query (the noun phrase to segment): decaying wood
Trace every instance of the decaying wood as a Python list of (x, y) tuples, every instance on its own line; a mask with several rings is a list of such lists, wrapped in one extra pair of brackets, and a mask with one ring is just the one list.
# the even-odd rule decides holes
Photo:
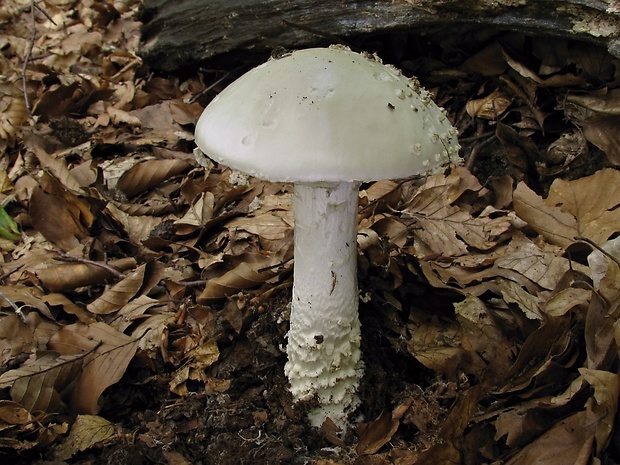
[(322, 0), (146, 0), (141, 19), (144, 23), (141, 40), (140, 55), (152, 66), (166, 71), (193, 66), (206, 60), (224, 57), (235, 59), (247, 54), (265, 54), (278, 47), (293, 48), (332, 43), (335, 37), (347, 38), (380, 32), (404, 31), (422, 34), (445, 33), (462, 33), (485, 27), (523, 32), (528, 34), (569, 37), (602, 45), (614, 55), (620, 57), (620, 0)]

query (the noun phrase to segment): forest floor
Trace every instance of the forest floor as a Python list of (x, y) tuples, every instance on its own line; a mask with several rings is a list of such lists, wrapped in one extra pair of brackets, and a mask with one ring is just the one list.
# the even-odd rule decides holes
[(174, 465), (306, 464), (325, 465), (503, 464), (516, 465), (614, 464), (620, 461), (618, 421), (620, 318), (620, 144), (620, 61), (594, 45), (557, 38), (534, 38), (517, 33), (482, 30), (470, 36), (447, 39), (393, 33), (360, 39), (354, 43), (419, 78), (459, 129), (464, 165), (424, 178), (363, 184), (359, 216), (359, 275), (365, 373), (360, 390), (359, 418), (343, 438), (327, 425), (315, 430), (305, 422), (305, 405), (293, 405), (283, 370), (292, 278), (291, 186), (242, 177), (221, 166), (200, 167), (193, 157), (193, 128), (204, 107), (226, 84), (257, 63), (241, 63), (233, 69), (200, 68), (164, 74), (147, 66), (137, 54), (140, 1), (49, 0), (32, 9), (30, 0), (5, 0), (0, 7), (0, 237), (0, 462), (13, 464)]

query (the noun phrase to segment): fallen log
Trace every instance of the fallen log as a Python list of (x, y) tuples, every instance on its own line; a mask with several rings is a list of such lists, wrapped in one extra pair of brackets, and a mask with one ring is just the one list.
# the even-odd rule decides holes
[(244, 56), (264, 56), (277, 47), (300, 48), (331, 43), (373, 34), (399, 31), (423, 35), (436, 34), (463, 34), (484, 27), (521, 32), (535, 36), (560, 36), (593, 43), (606, 47), (613, 56), (620, 57), (620, 0), (328, 0), (146, 0), (140, 19), (143, 23), (139, 54), (152, 67), (169, 71), (190, 67), (208, 60), (237, 60)]

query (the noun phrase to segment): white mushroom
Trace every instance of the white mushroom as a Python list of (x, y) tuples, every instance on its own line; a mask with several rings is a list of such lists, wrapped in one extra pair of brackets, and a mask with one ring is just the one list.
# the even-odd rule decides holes
[(413, 79), (406, 78), (394, 67), (385, 65), (376, 57), (355, 53), (343, 46), (296, 51), (281, 58), (271, 60), (246, 73), (213, 99), (199, 119), (196, 129), (196, 145), (209, 157), (232, 168), (266, 180), (295, 183), (293, 202), (295, 223), (294, 280), (285, 370), (294, 400), (316, 399), (319, 405), (309, 414), (312, 424), (319, 427), (328, 416), (339, 426), (346, 427), (348, 416), (358, 404), (357, 390), (363, 371), (360, 350), (360, 324), (358, 316), (357, 257), (357, 205), (360, 182), (405, 177), (430, 172), (459, 159), (456, 132), (441, 109), (433, 103), (430, 94)]

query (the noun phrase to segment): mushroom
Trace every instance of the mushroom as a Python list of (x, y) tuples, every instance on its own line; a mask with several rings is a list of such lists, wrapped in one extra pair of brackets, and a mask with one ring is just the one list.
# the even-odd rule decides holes
[(459, 147), (455, 130), (448, 120), (445, 111), (434, 104), (429, 93), (392, 66), (383, 64), (378, 57), (354, 52), (342, 46), (301, 50), (270, 60), (246, 73), (216, 96), (203, 112), (196, 127), (197, 158), (202, 153), (228, 167), (265, 180), (294, 183), (294, 278), (285, 370), (294, 401), (316, 400), (308, 418), (314, 426), (320, 426), (328, 417), (340, 428), (346, 428), (349, 416), (359, 404), (357, 390), (363, 371), (360, 349), (359, 293), (357, 283), (357, 221), (359, 189), (361, 182), (408, 177), (436, 171), (448, 163), (457, 161)]

